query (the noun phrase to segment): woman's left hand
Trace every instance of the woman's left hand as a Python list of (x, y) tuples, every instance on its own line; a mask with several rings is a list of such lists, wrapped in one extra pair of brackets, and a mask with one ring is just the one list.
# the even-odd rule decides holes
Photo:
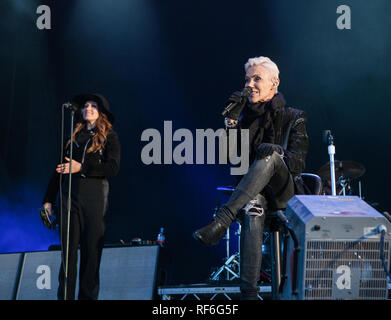
[[(69, 173), (70, 159), (66, 157), (65, 156), (65, 160), (69, 162), (66, 163), (58, 164), (56, 170), (59, 173)], [(81, 163), (78, 162), (74, 160), (72, 160), (72, 164), (71, 169), (72, 169), (72, 173), (76, 173), (80, 171), (81, 169)]]

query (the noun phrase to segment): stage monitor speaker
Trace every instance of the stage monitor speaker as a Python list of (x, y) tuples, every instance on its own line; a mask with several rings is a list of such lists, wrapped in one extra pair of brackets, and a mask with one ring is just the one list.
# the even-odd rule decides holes
[(0, 300), (11, 300), (15, 298), (19, 276), (19, 271), (22, 261), (23, 253), (9, 253), (7, 254), (0, 254)]
[[(379, 227), (386, 229), (383, 245), (384, 264), (389, 271), (391, 232), (391, 224), (384, 216), (358, 197), (352, 196), (313, 196), (299, 195), (293, 197), (287, 204), (286, 215), (292, 226), (299, 245), (296, 252), (293, 237), (288, 243), (286, 265), (288, 278), (285, 282), (281, 299), (319, 299), (323, 300), (330, 299), (388, 299), (388, 282), (381, 258), (380, 251), (380, 238)], [(295, 288), (294, 282), (295, 274), (297, 279)]]
[[(116, 247), (103, 249), (100, 270), (100, 285), (99, 300), (149, 300), (153, 299), (155, 291), (159, 246), (135, 246), (133, 247)], [(44, 252), (29, 252), (24, 254), (24, 258), (16, 299), (23, 300), (53, 300), (57, 299), (58, 277), (61, 260), (61, 251), (46, 251)], [(78, 276), (76, 284), (76, 298), (78, 293), (79, 281)]]
[(102, 259), (100, 271), (101, 286), (100, 287), (99, 299), (104, 300), (152, 300), (154, 296), (156, 281), (159, 246), (135, 246), (130, 247), (104, 248), (102, 255)]
[(24, 257), (16, 299), (19, 300), (57, 300), (58, 277), (61, 261), (61, 251), (43, 251), (41, 252), (28, 252), (24, 253)]

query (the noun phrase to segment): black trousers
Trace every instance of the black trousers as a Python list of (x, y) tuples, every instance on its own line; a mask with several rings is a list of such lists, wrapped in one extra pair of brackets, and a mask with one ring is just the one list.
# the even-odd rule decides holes
[[(75, 300), (75, 294), (77, 273), (78, 251), (80, 247), (79, 294), (78, 292), (78, 299), (83, 300), (94, 300), (98, 299), (99, 289), (99, 272), (102, 250), (104, 245), (105, 223), (105, 214), (107, 209), (109, 186), (107, 179), (89, 178), (72, 177), (72, 189), (69, 234), (67, 293), (67, 300)], [(60, 222), (60, 234), (62, 246), (62, 260), (60, 268), (59, 278), (58, 299), (63, 301), (64, 297), (65, 277), (65, 263), (67, 239), (67, 212), (68, 196), (67, 191), (63, 193), (63, 201), (62, 199), (63, 210)]]
[(258, 290), (257, 283), (259, 281), (262, 259), (262, 254), (263, 234), (266, 210), (267, 208), (272, 210), (285, 208), (288, 201), (294, 194), (294, 184), (292, 176), (279, 153), (274, 152), (271, 156), (255, 160), (232, 194), (229, 200), (225, 205), (229, 210), (232, 216), (226, 214), (220, 216), (220, 221), (228, 225), (235, 219), (240, 209), (253, 200), (267, 187), (269, 195), (267, 206), (265, 197), (261, 197), (260, 204), (264, 208), (264, 212), (260, 213), (250, 210), (239, 219), (242, 223), (241, 236), (240, 279), (241, 299), (248, 300), (258, 299), (257, 294)]

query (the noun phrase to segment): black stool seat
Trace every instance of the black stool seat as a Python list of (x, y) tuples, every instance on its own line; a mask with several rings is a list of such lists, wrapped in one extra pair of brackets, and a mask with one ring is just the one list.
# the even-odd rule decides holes
[[(278, 211), (267, 211), (265, 217), (264, 233), (265, 232), (272, 232), (279, 231), (280, 229), (280, 224), (281, 222), (277, 215)], [(282, 210), (283, 212), (285, 211), (283, 210)]]

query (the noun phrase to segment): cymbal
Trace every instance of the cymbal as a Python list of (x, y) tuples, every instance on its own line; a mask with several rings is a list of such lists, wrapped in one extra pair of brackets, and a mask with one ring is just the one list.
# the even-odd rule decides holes
[[(340, 176), (344, 176), (345, 178), (356, 179), (360, 177), (364, 174), (366, 170), (364, 166), (362, 164), (352, 161), (342, 161), (336, 160), (334, 161), (335, 165), (335, 176), (337, 180)], [(318, 174), (321, 178), (326, 180), (330, 180), (330, 162), (328, 162), (320, 168), (318, 172)]]

